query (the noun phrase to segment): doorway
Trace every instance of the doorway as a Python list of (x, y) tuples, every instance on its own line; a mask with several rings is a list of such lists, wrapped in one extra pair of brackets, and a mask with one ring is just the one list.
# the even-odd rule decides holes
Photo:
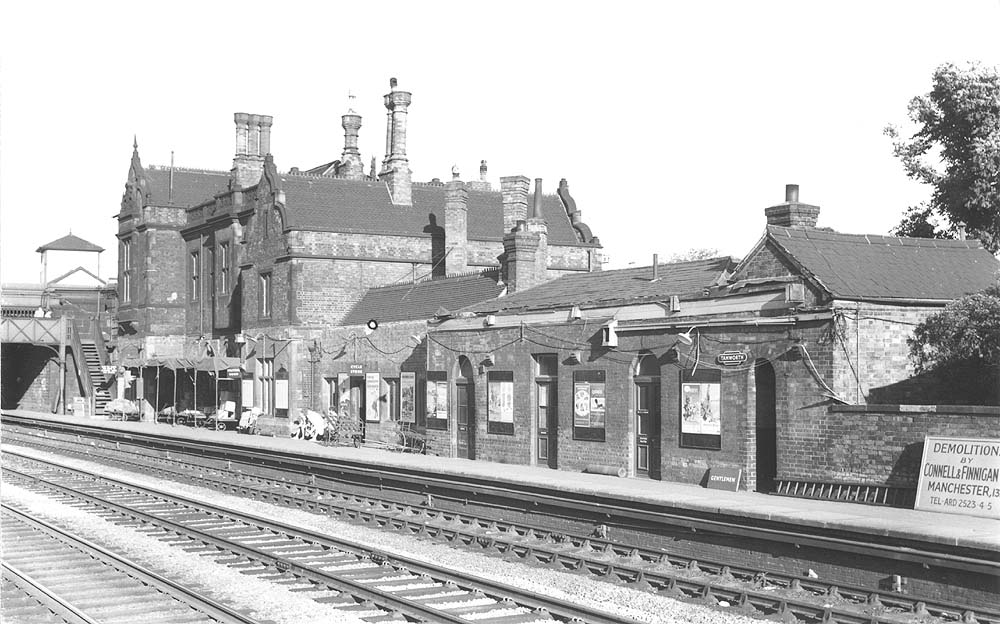
[(558, 468), (558, 420), (556, 386), (555, 381), (538, 379), (536, 383), (537, 399), (537, 445), (538, 463), (547, 466), (552, 469)]
[(475, 459), (475, 390), (472, 365), (467, 358), (462, 357), (460, 363), (460, 375), (456, 380), (456, 430), (457, 434), (456, 447), (456, 453), (459, 458)]
[(776, 380), (774, 368), (768, 360), (758, 359), (755, 363), (756, 410), (755, 414), (757, 491), (766, 493), (773, 490), (777, 473), (776, 408)]
[(637, 369), (637, 374), (634, 378), (635, 395), (634, 399), (635, 411), (635, 472), (637, 477), (660, 479), (660, 459), (661, 446), (660, 387), (659, 364), (655, 356), (650, 353), (641, 354)]

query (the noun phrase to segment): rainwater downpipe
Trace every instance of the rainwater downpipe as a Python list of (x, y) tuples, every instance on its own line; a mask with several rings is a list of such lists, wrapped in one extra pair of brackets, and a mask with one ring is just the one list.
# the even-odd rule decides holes
[(862, 394), (861, 389), (861, 369), (862, 371), (860, 355), (860, 327), (861, 321), (860, 302), (856, 302), (856, 360), (857, 364), (856, 385), (856, 404), (861, 404), (861, 398)]

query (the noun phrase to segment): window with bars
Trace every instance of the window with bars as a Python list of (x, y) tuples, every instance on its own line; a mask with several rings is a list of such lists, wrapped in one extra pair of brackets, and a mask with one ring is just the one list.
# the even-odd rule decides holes
[(199, 264), (200, 256), (199, 252), (193, 252), (190, 254), (191, 268), (190, 273), (191, 277), (190, 281), (191, 291), (191, 300), (195, 301), (199, 299), (199, 288), (200, 268)]
[(272, 284), (272, 274), (268, 272), (259, 274), (259, 291), (258, 295), (259, 311), (259, 316), (263, 318), (267, 318), (271, 316), (272, 312), (272, 294), (271, 290)]
[(121, 298), (123, 303), (129, 303), (131, 300), (132, 278), (132, 266), (131, 253), (132, 239), (125, 239), (121, 241), (122, 265), (122, 277)]
[(231, 260), (230, 251), (230, 243), (224, 242), (219, 245), (219, 261), (220, 265), (219, 286), (219, 291), (223, 294), (229, 293), (229, 277)]

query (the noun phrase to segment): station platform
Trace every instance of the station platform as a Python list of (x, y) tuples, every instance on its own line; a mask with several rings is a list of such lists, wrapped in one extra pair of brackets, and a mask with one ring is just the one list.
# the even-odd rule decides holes
[(557, 470), (547, 468), (397, 452), (375, 448), (344, 446), (327, 446), (308, 440), (251, 435), (151, 422), (127, 422), (80, 418), (13, 410), (5, 413), (137, 433), (168, 435), (174, 438), (221, 442), (259, 449), (276, 449), (317, 458), (336, 458), (374, 465), (382, 465), (490, 479), (498, 483), (527, 484), (580, 493), (604, 495), (618, 499), (650, 502), (669, 508), (767, 521), (789, 523), (821, 530), (838, 530), (982, 551), (985, 558), (996, 560), (1000, 550), (1000, 520), (979, 517), (848, 503), (794, 498), (753, 492), (707, 489), (696, 485)]

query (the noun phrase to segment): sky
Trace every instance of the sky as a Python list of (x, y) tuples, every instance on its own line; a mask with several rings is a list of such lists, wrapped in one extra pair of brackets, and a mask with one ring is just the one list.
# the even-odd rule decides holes
[(1000, 0), (965, 1), (803, 2), (562, 2), (295, 2), (71, 2), (7, 3), (0, 21), (0, 282), (38, 282), (39, 246), (71, 233), (101, 246), (101, 278), (115, 277), (117, 220), (135, 136), (143, 164), (170, 165), (226, 171), (233, 166), (236, 112), (273, 115), (271, 149), (279, 171), (316, 166), (341, 157), (348, 93), (363, 121), (359, 144), (365, 163), (384, 156), (386, 111), (382, 102), (392, 76), (412, 95), (407, 131), (407, 152), (414, 181), (448, 180), (455, 165), (464, 180), (478, 179), (479, 160), (488, 161), (488, 180), (498, 189), (501, 175), (539, 177), (550, 194), (565, 177), (584, 221), (601, 240), (609, 269), (646, 264), (697, 248), (741, 258), (764, 232), (764, 208), (783, 202), (786, 183), (800, 185), (800, 201), (821, 206), (819, 225), (850, 233), (887, 234), (908, 207), (930, 198), (930, 189), (907, 178), (883, 130), (888, 123), (907, 129), (908, 100), (930, 90), (933, 70), (942, 63), (1000, 65)]

